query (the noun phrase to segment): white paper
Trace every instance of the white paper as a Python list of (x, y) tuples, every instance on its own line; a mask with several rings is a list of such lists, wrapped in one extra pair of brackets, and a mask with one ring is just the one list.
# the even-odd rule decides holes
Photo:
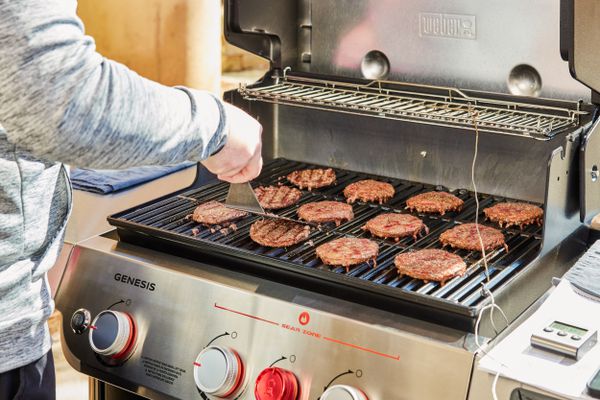
[(566, 397), (576, 399), (592, 399), (586, 394), (586, 384), (592, 376), (600, 367), (600, 343), (597, 344), (578, 361), (539, 349), (533, 348), (530, 344), (530, 337), (533, 332), (538, 332), (555, 320), (586, 328), (600, 330), (600, 302), (585, 298), (574, 292), (570, 284), (566, 280), (562, 280), (547, 299), (535, 313), (513, 332), (488, 352), (481, 360), (479, 364), (480, 368), (494, 375), (498, 372), (503, 376)]

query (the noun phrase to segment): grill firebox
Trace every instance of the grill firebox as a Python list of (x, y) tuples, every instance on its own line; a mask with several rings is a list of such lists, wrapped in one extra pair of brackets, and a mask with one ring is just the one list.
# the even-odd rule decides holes
[[(288, 248), (267, 248), (254, 243), (249, 236), (249, 226), (259, 218), (251, 215), (237, 222), (237, 231), (227, 234), (204, 227), (185, 217), (192, 213), (197, 204), (188, 198), (196, 199), (199, 204), (211, 200), (224, 201), (229, 186), (224, 183), (215, 183), (169, 196), (128, 210), (109, 218), (110, 222), (118, 228), (122, 240), (147, 246), (156, 241), (164, 249), (178, 255), (183, 247), (188, 257), (199, 258), (213, 255), (231, 261), (248, 272), (248, 264), (253, 265), (252, 272), (292, 281), (297, 285), (314, 288), (316, 278), (321, 289), (335, 286), (344, 299), (361, 301), (399, 312), (413, 314), (425, 304), (427, 312), (418, 314), (421, 318), (446, 322), (453, 327), (471, 330), (478, 310), (489, 301), (481, 292), (481, 284), (487, 280), (480, 253), (461, 250), (453, 251), (464, 259), (468, 266), (466, 275), (449, 280), (445, 285), (399, 276), (393, 264), (394, 257), (401, 252), (427, 248), (442, 248), (438, 238), (442, 232), (459, 224), (474, 221), (476, 207), (473, 193), (463, 188), (452, 192), (466, 202), (462, 211), (438, 215), (419, 215), (430, 229), (430, 233), (418, 239), (406, 238), (398, 242), (373, 238), (362, 230), (362, 226), (371, 218), (383, 212), (394, 210), (404, 212), (406, 198), (422, 192), (445, 189), (435, 186), (336, 169), (337, 179), (335, 186), (304, 192), (299, 204), (327, 199), (345, 201), (341, 190), (350, 183), (370, 177), (391, 183), (396, 191), (394, 198), (382, 205), (354, 203), (355, 219), (337, 227), (333, 224), (324, 224), (321, 230), (314, 229), (308, 241)], [(532, 225), (523, 229), (513, 228), (503, 229), (509, 250), (500, 249), (488, 254), (490, 283), (486, 286), (493, 292), (499, 290), (510, 280), (519, 274), (538, 253), (541, 246), (542, 227)], [(369, 237), (380, 244), (380, 252), (376, 268), (365, 263), (349, 269), (328, 267), (315, 257), (316, 246), (342, 236)], [(314, 165), (282, 159), (276, 159), (267, 164), (254, 185), (268, 185), (281, 183), (283, 177), (294, 170), (313, 167)], [(483, 208), (508, 199), (480, 194), (480, 222), (484, 221)], [(290, 218), (296, 218), (297, 204), (275, 213)]]

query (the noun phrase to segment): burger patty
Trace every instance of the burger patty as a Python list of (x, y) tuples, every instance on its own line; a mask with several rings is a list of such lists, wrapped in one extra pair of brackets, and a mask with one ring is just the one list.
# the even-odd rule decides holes
[(379, 251), (379, 247), (377, 243), (369, 239), (353, 238), (344, 237), (326, 243), (321, 245), (316, 248), (316, 254), (325, 264), (333, 266), (344, 266), (348, 270), (350, 266), (373, 260), (375, 264)]
[(334, 170), (330, 168), (325, 169), (310, 169), (293, 171), (293, 172), (287, 175), (287, 180), (301, 189), (305, 189), (311, 190), (315, 188), (319, 188), (332, 185), (336, 180), (336, 175)]
[(400, 275), (405, 275), (426, 281), (438, 281), (443, 284), (448, 280), (458, 276), (462, 276), (466, 270), (466, 264), (460, 256), (440, 249), (427, 249), (423, 250), (402, 253), (396, 256), (394, 262)]
[(531, 224), (536, 223), (540, 226), (542, 222), (543, 212), (542, 208), (532, 204), (517, 202), (506, 202), (496, 204), (488, 208), (484, 209), (485, 216), (491, 221), (499, 223), (500, 226), (508, 227), (513, 225), (517, 225), (521, 227)]
[(307, 239), (310, 234), (310, 227), (305, 225), (287, 220), (273, 219), (261, 219), (252, 224), (250, 228), (250, 238), (255, 242), (263, 246), (270, 247), (285, 247), (294, 245)]
[(343, 192), (349, 203), (354, 203), (357, 199), (366, 202), (378, 201), (380, 205), (394, 196), (395, 190), (391, 184), (370, 179), (367, 179), (349, 184), (344, 190)]
[(230, 208), (227, 207), (221, 203), (216, 201), (209, 201), (196, 207), (192, 215), (192, 221), (206, 225), (215, 225), (230, 222), (247, 216), (249, 214), (243, 211)]
[(409, 198), (406, 202), (407, 208), (413, 211), (431, 213), (438, 213), (442, 215), (450, 211), (459, 211), (463, 208), (464, 201), (457, 197), (449, 193), (440, 191), (434, 191), (430, 192), (422, 193)]
[(424, 224), (422, 220), (411, 215), (396, 213), (385, 213), (377, 216), (367, 222), (363, 229), (368, 230), (372, 235), (386, 239), (389, 238), (393, 238), (397, 241), (406, 236), (412, 236), (416, 240), (421, 231), (425, 230), (426, 234), (429, 233), (428, 227)]
[(261, 206), (265, 209), (279, 209), (291, 206), (299, 201), (303, 193), (298, 189), (286, 186), (269, 186), (265, 187), (261, 186), (253, 190)]
[[(477, 231), (476, 223), (468, 223), (466, 224), (458, 225), (453, 228), (442, 233), (439, 239), (443, 246), (449, 246), (456, 248), (472, 251), (481, 251), (481, 245)], [(485, 251), (489, 251), (503, 246), (508, 251), (504, 236), (500, 230), (486, 226), (479, 225), (479, 230)]]
[(339, 226), (342, 221), (349, 221), (353, 219), (354, 215), (353, 210), (351, 205), (345, 203), (334, 201), (321, 201), (319, 202), (308, 203), (299, 207), (297, 211), (299, 218), (306, 221), (318, 223), (334, 222)]

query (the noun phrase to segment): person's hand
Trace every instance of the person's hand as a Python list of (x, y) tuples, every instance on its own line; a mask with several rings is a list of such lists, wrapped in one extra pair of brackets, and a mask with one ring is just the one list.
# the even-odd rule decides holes
[(202, 164), (211, 172), (217, 175), (218, 179), (233, 183), (240, 183), (247, 182), (257, 177), (261, 171), (263, 162), (261, 154), (262, 146), (261, 137), (262, 131), (262, 127), (259, 122), (240, 109), (225, 103), (225, 107), (229, 124), (229, 130), (227, 140), (225, 146), (216, 154), (203, 161)]

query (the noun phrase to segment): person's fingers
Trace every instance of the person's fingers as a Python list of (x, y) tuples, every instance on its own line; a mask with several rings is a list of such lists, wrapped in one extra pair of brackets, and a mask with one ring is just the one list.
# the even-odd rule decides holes
[(218, 177), (219, 179), (234, 183), (247, 182), (257, 177), (260, 173), (262, 169), (263, 161), (261, 153), (262, 147), (263, 146), (259, 145), (255, 153), (245, 166), (237, 172), (229, 174), (219, 174)]
[(226, 177), (221, 175), (217, 175), (217, 178), (221, 181), (227, 182), (230, 183), (244, 183), (248, 181), (245, 181), (242, 175), (238, 174), (236, 175)]
[(234, 175), (228, 176), (218, 175), (217, 177), (219, 180), (231, 183), (245, 183), (249, 181), (246, 177), (245, 173), (242, 171), (239, 173)]
[(218, 175), (233, 175), (239, 173), (247, 163), (246, 159), (242, 158), (239, 154), (234, 154), (228, 149), (224, 149), (222, 153), (208, 159), (203, 162), (204, 166), (212, 173)]
[(262, 169), (263, 162), (262, 157), (262, 147), (260, 144), (257, 148), (255, 153), (246, 166), (243, 171), (247, 179), (251, 180), (257, 177), (260, 173)]
[(228, 116), (230, 119), (230, 125), (227, 142), (224, 148), (218, 153), (204, 161), (203, 165), (220, 179), (232, 182), (244, 181), (249, 181), (259, 174), (262, 166), (261, 153), (261, 140), (262, 126), (255, 120), (245, 112), (233, 106), (226, 105)]
[(258, 176), (262, 167), (262, 157), (260, 157), (259, 162), (252, 166), (250, 165), (242, 169), (239, 173), (231, 175), (218, 175), (218, 179), (232, 183), (243, 183), (248, 182), (252, 180)]
[(217, 171), (210, 171), (219, 176), (232, 176), (241, 173), (241, 172), (245, 166), (245, 164), (241, 164), (231, 168), (231, 167), (227, 169), (221, 169)]

